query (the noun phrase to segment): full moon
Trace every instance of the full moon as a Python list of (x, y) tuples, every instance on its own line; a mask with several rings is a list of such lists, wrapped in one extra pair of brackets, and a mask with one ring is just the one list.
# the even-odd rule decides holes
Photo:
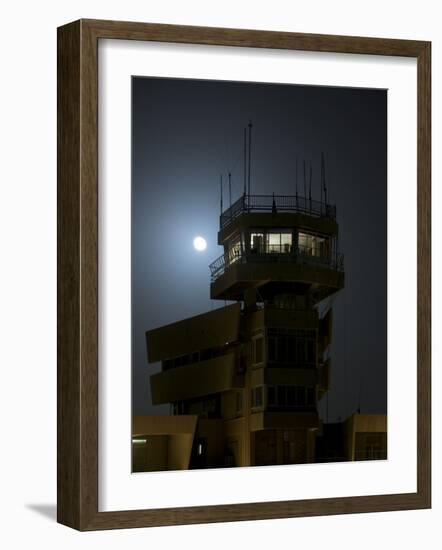
[(203, 251), (205, 250), (207, 246), (207, 242), (206, 241), (203, 237), (199, 236), (198, 236), (194, 238), (193, 243), (195, 250), (199, 251)]

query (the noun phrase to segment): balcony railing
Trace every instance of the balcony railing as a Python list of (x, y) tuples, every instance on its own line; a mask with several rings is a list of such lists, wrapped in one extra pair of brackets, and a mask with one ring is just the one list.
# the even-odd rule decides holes
[(335, 253), (331, 255), (322, 254), (319, 248), (299, 245), (295, 246), (284, 244), (282, 245), (267, 245), (267, 249), (251, 249), (247, 252), (237, 248), (233, 248), (228, 252), (223, 254), (218, 258), (209, 266), (211, 274), (211, 282), (213, 282), (226, 272), (230, 267), (238, 263), (244, 264), (249, 263), (292, 263), (314, 265), (340, 271), (344, 271), (344, 256), (340, 253)]
[(308, 198), (296, 195), (247, 195), (243, 194), (240, 198), (221, 214), (220, 219), (220, 228), (222, 229), (243, 213), (254, 212), (288, 212), (301, 213), (317, 217), (323, 217), (331, 219), (336, 219), (336, 206)]

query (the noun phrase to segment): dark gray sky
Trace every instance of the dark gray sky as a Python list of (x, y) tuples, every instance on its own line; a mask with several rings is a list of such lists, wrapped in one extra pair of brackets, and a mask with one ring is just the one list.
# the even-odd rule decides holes
[[(168, 407), (152, 407), (148, 379), (160, 367), (147, 364), (144, 331), (222, 306), (225, 302), (211, 301), (209, 297), (210, 279), (208, 265), (223, 252), (217, 244), (220, 173), (233, 173), (233, 201), (241, 195), (243, 178), (243, 129), (250, 119), (253, 123), (251, 184), (252, 194), (294, 194), (295, 156), (313, 165), (313, 197), (319, 199), (321, 150), (325, 154), (330, 203), (336, 204), (340, 235), (340, 247), (345, 256), (345, 288), (334, 297), (331, 390), (328, 400), (329, 421), (347, 417), (360, 405), (362, 413), (386, 413), (387, 347), (386, 305), (387, 247), (387, 91), (379, 90), (134, 77), (133, 83), (132, 267), (133, 367), (133, 414), (168, 414)], [(197, 234), (207, 239), (207, 249), (201, 253), (194, 251), (192, 241)], [(228, 206), (228, 192), (225, 184), (224, 205)], [(319, 407), (325, 419), (325, 398)]]

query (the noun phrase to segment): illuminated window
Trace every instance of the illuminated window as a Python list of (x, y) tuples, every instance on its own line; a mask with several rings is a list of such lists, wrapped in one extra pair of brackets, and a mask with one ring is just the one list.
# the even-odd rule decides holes
[(232, 264), (239, 260), (241, 256), (241, 242), (239, 238), (230, 243), (229, 245), (228, 254), (228, 264)]
[(251, 233), (250, 238), (250, 244), (251, 252), (254, 253), (260, 253), (264, 252), (264, 234), (262, 233)]
[(328, 246), (328, 239), (315, 235), (300, 232), (298, 236), (298, 245), (300, 253), (307, 256), (320, 257), (326, 257), (328, 254), (327, 250)]
[(291, 232), (279, 232), (275, 233), (267, 233), (266, 238), (266, 242), (267, 252), (272, 253), (291, 253), (292, 237)]

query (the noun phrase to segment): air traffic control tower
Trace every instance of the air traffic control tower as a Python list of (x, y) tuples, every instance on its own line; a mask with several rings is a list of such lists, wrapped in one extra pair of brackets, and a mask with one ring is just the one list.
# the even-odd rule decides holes
[[(162, 371), (150, 377), (152, 404), (170, 404), (174, 421), (173, 434), (164, 430), (162, 446), (173, 445), (174, 454), (187, 434), (186, 461), (182, 468), (267, 465), (315, 462), (315, 439), (322, 429), (317, 408), (318, 402), (329, 389), (330, 360), (328, 353), (332, 335), (332, 309), (320, 317), (318, 304), (344, 287), (344, 263), (338, 244), (338, 229), (335, 206), (328, 203), (325, 181), (321, 181), (321, 200), (312, 200), (311, 191), (302, 195), (254, 195), (246, 190), (237, 201), (221, 212), (218, 242), (224, 249), (223, 254), (210, 265), (211, 278), (210, 291), (212, 299), (231, 302), (218, 309), (147, 332), (146, 337), (149, 363), (162, 361)], [(180, 428), (180, 422), (192, 428)], [(162, 454), (172, 452), (162, 448)], [(167, 422), (170, 431), (171, 417)]]

